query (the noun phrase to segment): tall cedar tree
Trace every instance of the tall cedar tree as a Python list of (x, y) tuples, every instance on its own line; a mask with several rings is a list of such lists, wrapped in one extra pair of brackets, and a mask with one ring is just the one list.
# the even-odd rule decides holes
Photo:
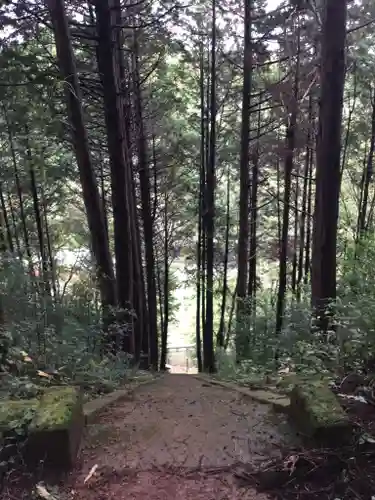
[(257, 242), (258, 202), (259, 167), (260, 149), (261, 121), (261, 103), (259, 103), (258, 110), (258, 120), (257, 141), (253, 151), (252, 158), (251, 183), (250, 206), (250, 232), (249, 255), (249, 268), (248, 291), (248, 295), (250, 302), (250, 314), (255, 314), (256, 312), (257, 271)]
[(203, 227), (202, 221), (204, 196), (205, 174), (205, 108), (204, 69), (204, 46), (202, 41), (199, 46), (200, 74), (199, 82), (200, 90), (200, 153), (199, 176), (199, 186), (197, 199), (198, 207), (198, 233), (197, 252), (196, 305), (196, 348), (198, 371), (202, 372), (202, 356), (201, 333), (201, 321), (202, 269), (202, 249)]
[[(104, 109), (109, 157), (110, 161), (112, 201), (113, 208), (115, 253), (116, 261), (116, 281), (119, 305), (125, 312), (129, 313), (133, 306), (133, 300), (132, 237), (131, 202), (132, 190), (129, 184), (130, 177), (128, 171), (130, 167), (125, 156), (124, 119), (122, 102), (119, 85), (120, 75), (119, 49), (117, 45), (118, 39), (115, 32), (115, 12), (111, 0), (95, 0), (95, 10), (97, 25), (98, 46), (97, 53), (99, 71), (103, 89)], [(131, 354), (135, 351), (131, 334), (125, 336), (124, 350)], [(123, 319), (129, 320), (131, 314), (126, 314)]]
[(210, 130), (209, 153), (209, 158), (206, 181), (206, 217), (207, 245), (206, 249), (207, 267), (206, 298), (206, 317), (203, 340), (203, 366), (205, 371), (211, 373), (215, 371), (215, 365), (213, 339), (213, 332), (214, 310), (213, 300), (214, 278), (214, 241), (215, 219), (215, 202), (216, 162), (216, 56), (216, 0), (212, 0), (212, 6), (211, 71)]
[(241, 329), (243, 325), (248, 281), (248, 265), (249, 213), (249, 153), (250, 131), (250, 109), (252, 80), (253, 52), (251, 40), (251, 34), (252, 26), (251, 22), (252, 12), (252, 0), (245, 0), (244, 5), (244, 11), (245, 15), (244, 24), (244, 45), (243, 68), (242, 109), (241, 134), (240, 157), (240, 185), (239, 218), (238, 257), (237, 299), (237, 315), (236, 352), (238, 361), (244, 353), (245, 346), (241, 344), (243, 340), (241, 333)]
[(275, 333), (280, 334), (282, 329), (285, 303), (285, 298), (287, 287), (287, 272), (288, 250), (289, 224), (292, 178), (294, 159), (295, 142), (297, 122), (299, 84), (300, 56), (299, 37), (300, 35), (298, 30), (298, 48), (296, 56), (296, 65), (294, 81), (290, 107), (288, 114), (286, 129), (286, 145), (284, 169), (284, 186), (283, 209), (280, 249), (279, 276), (279, 284), (276, 307), (276, 320)]
[(315, 215), (313, 231), (312, 274), (312, 303), (318, 315), (320, 328), (324, 331), (328, 328), (328, 309), (331, 301), (336, 298), (336, 270), (337, 266), (336, 255), (337, 232), (339, 209), (341, 133), (344, 85), (345, 79), (345, 56), (346, 34), (347, 0), (327, 0), (325, 5), (322, 29), (321, 62), (321, 88), (319, 122), (319, 128), (317, 142), (316, 187), (315, 204)]
[(371, 88), (371, 103), (372, 107), (371, 126), (371, 133), (368, 157), (364, 167), (361, 182), (361, 190), (359, 202), (358, 212), (357, 235), (357, 242), (365, 234), (369, 212), (369, 205), (371, 204), (369, 201), (369, 191), (373, 176), (373, 167), (375, 147), (375, 91)]
[[(154, 369), (158, 369), (158, 347), (157, 324), (157, 301), (155, 271), (154, 238), (153, 222), (151, 210), (150, 180), (149, 175), (149, 167), (147, 151), (147, 141), (144, 121), (141, 82), (139, 67), (139, 51), (137, 35), (135, 32), (133, 48), (134, 60), (134, 72), (136, 103), (136, 122), (138, 126), (138, 149), (139, 165), (138, 170), (139, 174), (141, 197), (143, 228), (145, 243), (147, 292), (150, 348), (150, 354), (151, 364)], [(164, 355), (160, 361), (160, 368), (165, 370), (166, 356)]]
[(58, 61), (62, 78), (63, 78), (72, 137), (80, 178), (93, 252), (96, 262), (103, 309), (103, 317), (107, 327), (111, 318), (111, 309), (117, 305), (113, 269), (104, 219), (99, 192), (89, 150), (89, 145), (82, 107), (81, 94), (76, 68), (66, 13), (63, 0), (46, 0), (53, 26)]

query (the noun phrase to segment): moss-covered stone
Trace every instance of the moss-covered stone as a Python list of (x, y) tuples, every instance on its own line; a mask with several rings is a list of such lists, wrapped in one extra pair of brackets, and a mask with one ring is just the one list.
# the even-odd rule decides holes
[(349, 440), (351, 436), (351, 427), (349, 419), (336, 397), (330, 389), (325, 380), (316, 380), (312, 381), (306, 381), (295, 385), (290, 395), (291, 400), (290, 411), (291, 417), (305, 435), (317, 439), (331, 445), (340, 444)]
[(301, 385), (307, 384), (313, 382), (318, 384), (322, 383), (329, 384), (330, 378), (325, 374), (307, 374), (292, 372), (280, 375), (277, 380), (276, 384), (276, 388), (283, 392), (290, 393), (296, 385), (303, 384)]
[(68, 469), (73, 466), (79, 449), (84, 423), (82, 400), (81, 392), (76, 387), (54, 387), (47, 390), (42, 397), (33, 420), (29, 428), (29, 435), (26, 452), (26, 459), (29, 465), (33, 467), (38, 466), (42, 461), (45, 468)]
[(28, 426), (35, 416), (39, 403), (38, 399), (33, 399), (29, 400), (11, 400), (3, 402), (0, 406), (0, 432), (5, 432)]
[(26, 463), (33, 468), (38, 466), (42, 461), (45, 468), (67, 469), (73, 466), (79, 448), (84, 422), (81, 391), (74, 387), (49, 387), (39, 399), (3, 402), (0, 408), (0, 434), (7, 435), (19, 434), (21, 439), (26, 438), (21, 450)]
[(74, 387), (67, 386), (65, 387), (54, 387), (47, 389), (41, 398), (35, 416), (30, 425), (30, 432), (34, 432), (44, 430), (50, 430), (65, 428), (69, 427), (77, 403), (80, 399), (79, 391)]

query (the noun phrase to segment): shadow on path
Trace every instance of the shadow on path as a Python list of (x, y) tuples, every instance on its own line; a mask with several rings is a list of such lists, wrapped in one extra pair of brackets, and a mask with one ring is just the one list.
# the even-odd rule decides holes
[[(81, 467), (73, 473), (69, 487), (71, 497), (79, 500), (122, 499), (176, 500), (253, 499), (265, 498), (251, 490), (239, 490), (233, 479), (230, 468), (240, 463), (257, 463), (277, 454), (291, 437), (284, 435), (269, 406), (242, 399), (238, 394), (217, 386), (212, 386), (187, 375), (168, 374), (153, 384), (144, 386), (137, 390), (133, 401), (122, 402), (106, 411), (88, 428), (81, 455)], [(97, 470), (90, 479), (84, 482), (93, 466)]]

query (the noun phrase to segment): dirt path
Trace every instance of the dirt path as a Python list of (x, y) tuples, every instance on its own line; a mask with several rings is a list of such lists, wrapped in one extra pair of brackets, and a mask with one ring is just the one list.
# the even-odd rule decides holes
[[(99, 500), (103, 499), (132, 500), (182, 500), (247, 499), (262, 498), (253, 491), (240, 491), (234, 481), (229, 467), (239, 463), (253, 463), (275, 453), (286, 439), (275, 422), (268, 406), (240, 399), (238, 395), (221, 387), (208, 385), (188, 375), (167, 375), (160, 380), (136, 391), (134, 401), (123, 402), (109, 409), (93, 424), (89, 426), (82, 453), (82, 467), (73, 474), (69, 487), (72, 495), (76, 500)], [(95, 465), (97, 469), (93, 477), (84, 483), (85, 477)]]

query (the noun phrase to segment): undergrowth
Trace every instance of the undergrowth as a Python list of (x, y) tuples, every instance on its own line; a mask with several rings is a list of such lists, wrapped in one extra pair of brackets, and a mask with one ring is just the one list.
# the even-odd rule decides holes
[(0, 332), (0, 398), (29, 398), (38, 394), (45, 386), (61, 384), (76, 384), (82, 387), (88, 398), (98, 394), (111, 391), (135, 375), (125, 354), (109, 355), (103, 357), (100, 352), (100, 341), (102, 336), (100, 312), (94, 284), (87, 272), (82, 272), (76, 276), (72, 284), (57, 290), (56, 295), (48, 296), (43, 292), (43, 283), (38, 279), (29, 275), (19, 261), (9, 259), (0, 271), (1, 293), (1, 308), (4, 313), (4, 319)]
[(335, 312), (330, 329), (326, 334), (312, 329), (314, 319), (311, 307), (310, 285), (302, 288), (298, 299), (290, 293), (287, 297), (283, 321), (283, 330), (279, 336), (275, 336), (276, 312), (276, 290), (271, 288), (257, 291), (256, 314), (244, 319), (243, 324), (234, 326), (233, 330), (241, 336), (239, 344), (246, 346), (245, 352), (240, 353), (240, 362), (236, 363), (234, 349), (230, 347), (226, 352), (219, 350), (216, 354), (219, 377), (249, 383), (255, 380), (264, 380), (267, 376), (282, 375), (288, 373), (295, 373), (309, 375), (324, 374), (328, 376), (342, 375), (349, 372), (375, 372), (375, 276), (373, 272), (373, 264), (375, 256), (375, 239), (362, 242), (360, 248), (347, 245), (340, 269), (336, 301), (331, 306)]

